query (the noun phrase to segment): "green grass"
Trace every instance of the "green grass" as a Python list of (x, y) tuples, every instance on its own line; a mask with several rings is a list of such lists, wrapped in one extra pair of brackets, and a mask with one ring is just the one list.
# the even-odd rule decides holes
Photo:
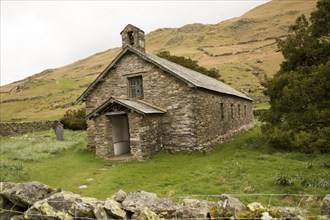
[[(310, 155), (294, 152), (278, 151), (267, 146), (262, 140), (259, 127), (242, 134), (222, 145), (215, 146), (213, 151), (206, 153), (197, 153), (187, 154), (183, 153), (171, 154), (163, 152), (156, 155), (153, 159), (144, 162), (130, 161), (126, 163), (107, 161), (95, 157), (94, 153), (86, 150), (86, 138), (84, 132), (75, 132), (65, 131), (66, 141), (62, 143), (56, 142), (54, 134), (50, 131), (48, 132), (31, 134), (20, 137), (1, 139), (1, 160), (7, 163), (15, 163), (18, 168), (23, 164), (24, 169), (20, 177), (14, 175), (5, 181), (29, 181), (36, 180), (56, 188), (60, 188), (87, 196), (105, 199), (120, 189), (127, 191), (143, 190), (156, 193), (160, 196), (183, 196), (202, 195), (238, 194), (325, 194), (329, 193), (330, 172), (329, 165), (329, 155)], [(259, 201), (266, 205), (269, 203), (273, 205), (303, 205), (306, 198), (286, 196), (277, 197), (263, 196), (245, 196), (240, 198), (245, 202)], [(24, 154), (29, 158), (29, 149), (37, 154), (41, 155), (42, 159), (37, 156), (32, 159), (16, 159), (18, 155)], [(308, 202), (309, 206), (318, 207), (320, 197), (315, 197), (314, 203)], [(45, 143), (45, 147), (50, 150), (39, 151), (41, 143)], [(79, 185), (88, 185), (87, 189), (79, 189)], [(94, 179), (88, 182), (89, 177)], [(208, 198), (201, 196), (202, 200)]]
[(269, 109), (270, 108), (270, 104), (268, 102), (265, 102), (261, 103), (257, 103), (254, 105), (254, 109)]
[(50, 158), (57, 156), (60, 157), (58, 154), (68, 150), (74, 149), (78, 146), (85, 146), (86, 140), (85, 132), (75, 132), (66, 130), (65, 135), (65, 141), (57, 141), (54, 132), (50, 130), (41, 132), (30, 133), (22, 136), (14, 137), (1, 137), (0, 160), (1, 158), (0, 167), (1, 171), (0, 176), (0, 181), (21, 181), (28, 180), (30, 175), (26, 175), (36, 169), (28, 169), (34, 162), (41, 161), (45, 161)]

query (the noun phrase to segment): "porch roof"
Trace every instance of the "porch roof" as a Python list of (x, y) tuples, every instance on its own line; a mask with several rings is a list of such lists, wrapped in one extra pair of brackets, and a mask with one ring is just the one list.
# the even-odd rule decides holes
[[(86, 120), (97, 116), (107, 112), (117, 113), (124, 112), (128, 112), (127, 110), (135, 111), (136, 112), (142, 114), (161, 114), (166, 113), (166, 110), (164, 110), (149, 103), (140, 100), (124, 99), (111, 97), (97, 108), (95, 109), (90, 113), (86, 116)], [(117, 107), (119, 106), (120, 108)]]

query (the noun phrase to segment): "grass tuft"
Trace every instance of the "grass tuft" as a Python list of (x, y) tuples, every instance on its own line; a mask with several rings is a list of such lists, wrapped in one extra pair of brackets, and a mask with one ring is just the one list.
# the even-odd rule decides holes
[(274, 183), (277, 185), (287, 186), (292, 185), (294, 181), (294, 177), (291, 176), (286, 174), (279, 174), (274, 177)]
[(330, 168), (330, 160), (326, 161), (324, 161), (321, 165), (321, 167), (328, 168)]
[(0, 180), (1, 182), (12, 181), (19, 181), (24, 180), (27, 174), (27, 170), (24, 166), (22, 162), (5, 161), (1, 160), (0, 163)]
[(304, 179), (301, 181), (301, 185), (305, 187), (313, 187), (325, 189), (330, 189), (330, 181), (322, 178), (319, 178), (315, 179)]

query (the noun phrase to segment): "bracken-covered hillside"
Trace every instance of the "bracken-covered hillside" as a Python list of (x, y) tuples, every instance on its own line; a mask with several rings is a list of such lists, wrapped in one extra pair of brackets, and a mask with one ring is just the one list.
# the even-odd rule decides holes
[[(316, 0), (294, 1), (274, 0), (250, 11), (240, 17), (221, 22), (217, 24), (189, 24), (179, 28), (160, 28), (146, 35), (146, 49), (148, 53), (155, 54), (163, 50), (169, 51), (173, 54), (192, 58), (198, 60), (199, 64), (208, 68), (215, 67), (220, 70), (221, 78), (229, 85), (253, 98), (256, 103), (268, 101), (263, 94), (263, 83), (266, 77), (271, 77), (276, 73), (283, 58), (276, 45), (276, 38), (284, 38), (287, 34), (288, 26), (292, 24), (298, 16), (302, 14), (309, 15), (316, 5)], [(120, 51), (120, 48), (114, 48), (96, 54), (87, 58), (59, 68), (46, 70), (20, 81), (1, 87), (1, 121), (24, 121), (50, 119), (58, 119), (68, 110), (82, 107), (81, 103), (75, 103), (76, 99), (86, 88), (102, 71)]]

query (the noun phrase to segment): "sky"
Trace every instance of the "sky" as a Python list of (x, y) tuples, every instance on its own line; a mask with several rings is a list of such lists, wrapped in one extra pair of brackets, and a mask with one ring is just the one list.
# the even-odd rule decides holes
[(52, 1), (48, 0), (40, 1), (27, 1), (1, 0), (1, 76), (0, 84), (5, 85), (15, 81), (20, 80), (45, 70), (63, 66), (105, 50), (121, 46), (120, 32), (128, 23), (143, 29), (146, 34), (159, 28), (176, 28), (192, 23), (215, 24), (228, 19), (240, 16), (257, 6), (265, 3), (270, 0), (221, 0), (201, 1), (195, 0), (191, 1), (185, 0), (179, 1), (175, 0), (157, 1), (104, 1), (66, 1), (62, 0)]

